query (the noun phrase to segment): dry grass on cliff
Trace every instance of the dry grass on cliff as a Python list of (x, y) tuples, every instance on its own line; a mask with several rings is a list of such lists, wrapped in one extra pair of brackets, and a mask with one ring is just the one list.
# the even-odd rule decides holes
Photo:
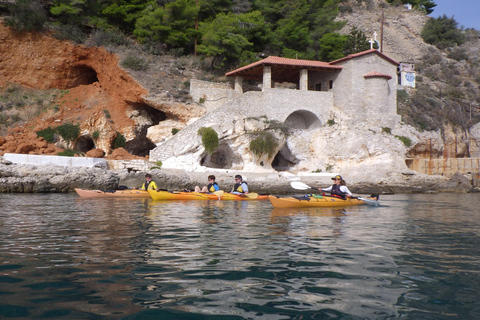
[(9, 84), (4, 87), (0, 87), (0, 136), (5, 135), (9, 127), (13, 127), (21, 123), (27, 122), (42, 114), (54, 113), (58, 108), (58, 106), (54, 104), (54, 100), (61, 94), (61, 90), (56, 89), (44, 90), (28, 88), (15, 84)]

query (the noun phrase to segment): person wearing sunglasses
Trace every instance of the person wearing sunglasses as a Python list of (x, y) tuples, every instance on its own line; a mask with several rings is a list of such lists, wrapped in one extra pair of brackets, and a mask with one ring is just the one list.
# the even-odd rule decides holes
[(235, 178), (235, 184), (232, 189), (230, 193), (235, 194), (240, 194), (238, 195), (244, 194), (248, 194), (248, 186), (246, 182), (244, 181), (243, 180), (241, 175), (236, 175)]
[(343, 199), (352, 197), (352, 193), (349, 190), (346, 185), (346, 183), (340, 175), (337, 175), (331, 179), (334, 180), (334, 184), (331, 186), (327, 188), (318, 188), (318, 190), (325, 192), (330, 192), (332, 196), (338, 197)]

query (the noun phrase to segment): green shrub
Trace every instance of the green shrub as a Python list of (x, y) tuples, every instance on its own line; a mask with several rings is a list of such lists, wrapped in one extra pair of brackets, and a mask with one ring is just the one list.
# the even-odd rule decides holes
[(391, 128), (387, 127), (382, 127), (382, 133), (391, 134)]
[(92, 133), (92, 138), (93, 140), (97, 140), (100, 136), (100, 132), (97, 130)]
[(91, 35), (91, 40), (93, 45), (98, 47), (105, 46), (126, 46), (130, 44), (130, 42), (126, 36), (119, 30), (115, 28), (110, 28), (112, 29), (104, 30), (98, 29), (94, 31)]
[(111, 116), (108, 110), (104, 109), (103, 111), (105, 115), (105, 116), (107, 119), (111, 119)]
[(251, 152), (255, 155), (259, 157), (267, 153), (268, 158), (272, 158), (278, 146), (278, 143), (273, 135), (269, 132), (261, 132), (256, 134), (255, 133), (256, 137), (250, 141), (249, 148)]
[(395, 135), (395, 138), (399, 139), (406, 147), (410, 147), (412, 145), (412, 141), (408, 137)]
[(268, 127), (269, 129), (279, 131), (285, 138), (289, 137), (290, 133), (290, 128), (282, 122), (281, 122), (277, 120), (270, 120), (266, 119), (265, 118), (264, 123), (268, 124)]
[(10, 12), (10, 16), (5, 17), (4, 21), (6, 25), (11, 27), (17, 31), (41, 31), (44, 29), (44, 25), (47, 21), (47, 14), (44, 8), (40, 2), (28, 0), (18, 0), (11, 3), (7, 4), (8, 10)]
[(463, 44), (467, 40), (461, 30), (457, 28), (457, 22), (453, 18), (449, 18), (445, 15), (434, 19), (429, 19), (425, 24), (422, 30), (421, 35), (425, 42), (434, 45), (440, 49), (445, 49), (445, 48)]
[(208, 154), (213, 154), (214, 151), (218, 148), (219, 144), (219, 140), (218, 135), (215, 130), (209, 127), (203, 127), (198, 130), (197, 134), (201, 136), (202, 138), (202, 142), (205, 149)]
[(147, 69), (148, 65), (147, 61), (143, 58), (137, 56), (129, 55), (121, 62), (121, 66), (125, 68), (131, 69), (137, 71), (143, 71)]
[(171, 132), (172, 134), (173, 135), (174, 135), (180, 131), (180, 129), (176, 128), (172, 128)]
[(161, 169), (162, 165), (163, 165), (162, 161), (156, 161), (155, 163), (156, 165), (151, 167), (150, 169)]
[(401, 90), (397, 90), (397, 100), (400, 102), (406, 103), (407, 102), (409, 97), (408, 93), (404, 90), (403, 89)]
[(335, 125), (335, 120), (333, 119), (329, 119), (327, 122), (328, 125), (331, 126)]
[(457, 61), (459, 61), (463, 60), (467, 61), (469, 57), (465, 49), (461, 48), (456, 48), (456, 49), (451, 51), (447, 56), (448, 58), (453, 59)]
[(117, 134), (114, 140), (113, 147), (115, 149), (120, 148), (124, 148), (126, 145), (126, 139), (122, 134), (117, 132)]
[(74, 42), (75, 43), (79, 44), (84, 42), (87, 37), (86, 33), (82, 29), (82, 28), (75, 25), (65, 24), (61, 24), (63, 25), (58, 25), (54, 27), (54, 31), (53, 36), (56, 38), (60, 40), (69, 40)]
[(36, 133), (38, 137), (42, 137), (49, 143), (53, 143), (55, 138), (55, 129), (49, 127), (42, 130), (36, 131)]
[(80, 134), (80, 128), (78, 125), (74, 125), (71, 123), (66, 123), (56, 128), (56, 132), (58, 132), (63, 138), (65, 140), (69, 142), (76, 140)]
[(69, 149), (66, 149), (63, 151), (56, 154), (60, 156), (72, 157), (76, 154), (75, 153), (73, 150)]

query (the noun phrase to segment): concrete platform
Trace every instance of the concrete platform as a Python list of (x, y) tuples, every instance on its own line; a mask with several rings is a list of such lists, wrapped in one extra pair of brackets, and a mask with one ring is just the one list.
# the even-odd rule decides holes
[(44, 165), (53, 165), (69, 167), (84, 167), (108, 169), (107, 160), (100, 158), (78, 157), (51, 156), (49, 155), (36, 155), (22, 154), (4, 153), (3, 158), (13, 163), (20, 164), (27, 164), (39, 166)]

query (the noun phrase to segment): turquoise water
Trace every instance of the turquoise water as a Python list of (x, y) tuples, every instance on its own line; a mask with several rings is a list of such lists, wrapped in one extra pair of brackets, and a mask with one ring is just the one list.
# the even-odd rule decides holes
[(0, 319), (261, 319), (480, 319), (480, 194), (396, 195), (382, 196), (380, 207), (363, 206), (339, 209), (274, 209), (268, 201), (230, 202), (211, 201), (163, 202), (147, 200), (83, 199), (74, 194), (0, 194)]

